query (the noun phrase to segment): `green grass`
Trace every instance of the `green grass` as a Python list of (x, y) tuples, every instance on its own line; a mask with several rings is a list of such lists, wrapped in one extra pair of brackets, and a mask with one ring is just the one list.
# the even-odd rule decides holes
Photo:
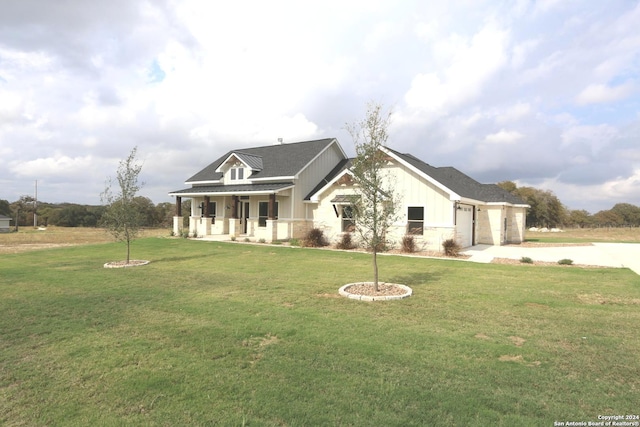
[(411, 286), (415, 296), (401, 301), (366, 303), (338, 297), (337, 290), (344, 283), (370, 279), (370, 258), (367, 254), (257, 245), (150, 238), (133, 242), (132, 258), (152, 260), (148, 266), (123, 269), (103, 269), (103, 263), (123, 259), (122, 244), (101, 244), (2, 255), (0, 272), (0, 425), (69, 425), (74, 426), (179, 425), (266, 426), (357, 425), (396, 426), (451, 425), (544, 426), (565, 420), (597, 421), (597, 415), (637, 413), (640, 396), (640, 279), (629, 270), (490, 265), (454, 261), (396, 257), (379, 257), (381, 279)]

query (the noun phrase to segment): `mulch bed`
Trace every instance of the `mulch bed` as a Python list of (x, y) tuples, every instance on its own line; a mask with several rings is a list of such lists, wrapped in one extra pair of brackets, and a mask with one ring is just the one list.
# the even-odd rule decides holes
[(378, 296), (404, 295), (407, 291), (395, 285), (378, 282), (378, 292), (376, 292), (372, 283), (360, 283), (349, 286), (346, 290), (350, 293), (355, 295)]
[(104, 268), (122, 268), (140, 266), (148, 264), (151, 261), (145, 260), (131, 260), (127, 263), (126, 259), (125, 261), (118, 261), (106, 263), (104, 264)]

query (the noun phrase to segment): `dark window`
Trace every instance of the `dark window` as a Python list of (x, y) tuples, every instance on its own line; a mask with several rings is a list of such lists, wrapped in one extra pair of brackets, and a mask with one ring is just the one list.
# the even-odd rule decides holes
[[(268, 202), (259, 202), (259, 218), (258, 226), (261, 227), (266, 227), (266, 222), (268, 218), (268, 214), (269, 204)], [(278, 202), (276, 202), (274, 208), (274, 213), (275, 219), (278, 219)]]
[(215, 224), (216, 210), (217, 206), (216, 202), (209, 202), (209, 207), (208, 209), (209, 215), (212, 219), (212, 224)]
[(355, 229), (355, 223), (354, 219), (353, 206), (349, 205), (342, 205), (342, 232), (353, 232)]
[(238, 180), (240, 180), (244, 179), (244, 168), (238, 168)]
[(407, 233), (414, 235), (422, 235), (424, 231), (424, 207), (408, 207), (407, 216), (408, 220), (408, 224)]
[(236, 169), (232, 168), (230, 172), (230, 179), (232, 180), (236, 180)]

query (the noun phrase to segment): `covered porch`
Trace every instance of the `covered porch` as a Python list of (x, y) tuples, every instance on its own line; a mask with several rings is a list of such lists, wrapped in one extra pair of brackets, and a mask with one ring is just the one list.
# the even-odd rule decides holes
[(291, 238), (293, 229), (292, 219), (286, 214), (291, 211), (291, 194), (292, 184), (255, 184), (253, 185), (219, 186), (196, 187), (169, 193), (176, 198), (176, 208), (173, 223), (173, 232), (177, 235), (182, 234), (183, 226), (182, 199), (186, 197), (192, 200), (188, 226), (188, 235), (192, 237), (199, 237), (218, 236), (229, 239), (242, 237), (269, 242)]

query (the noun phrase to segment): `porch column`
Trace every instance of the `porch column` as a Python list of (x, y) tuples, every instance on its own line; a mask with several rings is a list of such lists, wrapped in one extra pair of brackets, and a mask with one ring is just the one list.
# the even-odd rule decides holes
[(182, 216), (181, 197), (182, 196), (176, 196), (175, 217), (176, 216)]
[(234, 196), (236, 195), (232, 196), (232, 207), (231, 218), (236, 219), (238, 219), (238, 204), (239, 200), (238, 196)]
[(275, 211), (276, 197), (275, 193), (269, 195), (268, 208), (268, 219), (273, 220), (275, 220)]
[(176, 195), (176, 199), (175, 214), (173, 218), (173, 234), (177, 236), (181, 234), (182, 228), (182, 220), (181, 197)]
[(238, 218), (238, 208), (239, 200), (238, 196), (232, 196), (231, 216), (228, 221), (228, 232), (232, 237), (236, 236), (240, 234), (240, 224)]
[(204, 205), (203, 216), (205, 217), (209, 217), (209, 212), (210, 196), (205, 196), (204, 199)]

